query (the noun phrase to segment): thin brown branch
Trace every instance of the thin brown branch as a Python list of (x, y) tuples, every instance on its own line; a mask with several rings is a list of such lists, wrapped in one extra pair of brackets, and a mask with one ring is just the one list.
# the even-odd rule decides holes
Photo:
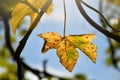
[(90, 18), (85, 11), (82, 6), (81, 3), (82, 0), (75, 0), (76, 3), (79, 10), (84, 18), (95, 28), (102, 33), (108, 37), (109, 37), (119, 42), (120, 42), (120, 36), (114, 34), (109, 32), (110, 31), (108, 31), (104, 29)]
[[(81, 1), (84, 5), (91, 9), (100, 15), (102, 21), (108, 25), (112, 30), (116, 32), (120, 32), (120, 30), (117, 30), (112, 27), (107, 20), (103, 15), (103, 14), (96, 9), (92, 7), (83, 1)], [(99, 0), (101, 1), (103, 0)]]
[(52, 0), (48, 0), (41, 10), (38, 16), (30, 27), (30, 28), (27, 32), (26, 34), (20, 42), (21, 43), (17, 46), (19, 47), (17, 48), (15, 53), (17, 57), (20, 56), (20, 55), (24, 48), (29, 37), (32, 32), (42, 17), (44, 13), (44, 11), (45, 13), (52, 2)]

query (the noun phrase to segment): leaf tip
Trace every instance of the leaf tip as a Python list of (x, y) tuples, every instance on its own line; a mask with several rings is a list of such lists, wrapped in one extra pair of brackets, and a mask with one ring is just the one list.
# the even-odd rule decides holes
[(37, 34), (37, 36), (40, 36), (40, 34)]
[(47, 50), (42, 49), (41, 53), (42, 51), (42, 54), (45, 54)]
[(95, 60), (92, 62), (96, 64), (96, 60)]
[(41, 37), (42, 37), (42, 34), (39, 34), (36, 36)]
[(12, 31), (15, 36), (16, 33), (16, 29), (12, 28)]
[(96, 65), (96, 62), (97, 52), (95, 56), (92, 60), (94, 64), (95, 63)]

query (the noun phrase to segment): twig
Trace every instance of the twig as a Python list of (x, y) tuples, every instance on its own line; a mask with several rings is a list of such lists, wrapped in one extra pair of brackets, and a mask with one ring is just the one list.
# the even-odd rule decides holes
[(24, 48), (29, 37), (32, 32), (42, 17), (44, 13), (45, 11), (46, 13), (46, 11), (52, 2), (52, 0), (48, 0), (41, 10), (39, 14), (33, 23), (30, 27), (30, 28), (27, 32), (26, 34), (20, 42), (20, 44), (19, 44), (17, 49), (16, 50), (15, 54), (17, 55), (15, 56), (20, 56), (20, 55)]
[(108, 31), (104, 29), (90, 18), (84, 10), (81, 4), (81, 0), (75, 0), (76, 3), (79, 10), (83, 16), (92, 26), (105, 35), (119, 42), (120, 42), (120, 36), (114, 34), (109, 32), (110, 31)]
[(104, 21), (113, 31), (118, 32), (120, 32), (120, 30), (117, 30), (112, 27), (107, 20), (103, 15), (103, 14), (96, 9), (92, 7), (83, 1), (81, 1), (83, 4), (94, 11), (99, 14), (103, 22)]

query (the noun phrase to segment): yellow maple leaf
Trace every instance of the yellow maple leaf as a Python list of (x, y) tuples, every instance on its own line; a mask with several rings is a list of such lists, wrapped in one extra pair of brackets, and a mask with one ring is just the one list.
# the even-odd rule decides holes
[(62, 39), (59, 43), (57, 49), (56, 47), (57, 51), (57, 54), (60, 59), (60, 61), (67, 70), (71, 72), (73, 70), (74, 66), (76, 63), (79, 56), (75, 46), (73, 46), (75, 45), (71, 43), (68, 39), (64, 38), (62, 38)]
[[(30, 15), (31, 23), (30, 21), (30, 26), (33, 24), (34, 20), (38, 17), (40, 9), (42, 9), (42, 7), (46, 4), (47, 0), (24, 0), (20, 2), (15, 6), (16, 7), (12, 9), (11, 14), (12, 18), (11, 19), (12, 30), (14, 34), (15, 33), (17, 28), (18, 28), (18, 27), (20, 23), (23, 19), (24, 17), (28, 15), (29, 17)], [(53, 4), (51, 4), (46, 11), (47, 15), (48, 13), (49, 15), (52, 10)]]
[(61, 42), (61, 36), (58, 34), (54, 32), (47, 32), (49, 33), (40, 34), (39, 36), (43, 37), (45, 40), (45, 41), (44, 45), (42, 49), (42, 53), (44, 53), (50, 49), (57, 48), (57, 46), (59, 42), (60, 40)]
[(96, 52), (97, 48), (96, 45), (95, 45), (92, 43), (91, 43), (94, 38), (95, 38), (95, 34), (84, 34), (82, 35), (77, 35), (71, 36), (67, 36), (67, 39), (72, 42), (75, 46), (85, 53), (94, 63), (96, 62), (96, 58), (97, 54)]
[(96, 51), (97, 49), (96, 44), (95, 46), (92, 42), (93, 38), (94, 40), (95, 34), (87, 34), (77, 35), (73, 35), (62, 37), (57, 33), (53, 32), (47, 32), (45, 33), (37, 35), (41, 37), (45, 40), (45, 41), (42, 51), (44, 53), (50, 49), (54, 48), (55, 49), (57, 50), (57, 54), (60, 59), (60, 61), (63, 65), (68, 71), (72, 71), (74, 67), (74, 66), (76, 63), (79, 56), (77, 51), (76, 48), (78, 48), (86, 54), (94, 63), (96, 62), (96, 58), (97, 54)]

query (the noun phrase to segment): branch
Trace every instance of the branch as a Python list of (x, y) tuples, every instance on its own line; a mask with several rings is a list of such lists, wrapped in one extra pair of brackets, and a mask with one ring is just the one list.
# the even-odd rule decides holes
[(104, 29), (90, 18), (85, 11), (82, 6), (81, 3), (82, 0), (75, 0), (76, 3), (79, 10), (83, 16), (92, 26), (105, 35), (119, 42), (120, 42), (120, 36), (113, 34), (108, 31)]
[(103, 15), (103, 14), (96, 9), (92, 7), (83, 1), (81, 1), (84, 5), (91, 9), (100, 15), (101, 20), (107, 24), (112, 30), (116, 32), (120, 32), (120, 30), (117, 30), (112, 27), (107, 20)]
[(17, 57), (20, 56), (20, 55), (24, 48), (29, 37), (32, 32), (42, 17), (44, 13), (45, 11), (46, 13), (46, 11), (52, 2), (52, 0), (48, 0), (41, 10), (38, 16), (30, 27), (30, 28), (27, 32), (26, 34), (20, 42), (19, 46), (17, 48), (15, 53)]
[[(29, 37), (36, 26), (42, 17), (44, 13), (48, 8), (52, 2), (52, 0), (48, 0), (41, 10), (40, 13), (35, 20), (32, 25), (31, 25), (29, 30), (28, 30), (26, 34), (20, 42), (20, 43), (17, 48), (15, 54), (16, 59), (17, 57), (18, 70), (19, 76), (21, 73), (21, 66), (20, 59), (20, 55), (24, 48), (26, 44)], [(22, 80), (22, 78), (18, 79), (20, 78), (17, 79)], [(29, 5), (28, 4), (28, 6), (29, 6)], [(31, 7), (31, 6), (30, 5), (30, 7)]]

